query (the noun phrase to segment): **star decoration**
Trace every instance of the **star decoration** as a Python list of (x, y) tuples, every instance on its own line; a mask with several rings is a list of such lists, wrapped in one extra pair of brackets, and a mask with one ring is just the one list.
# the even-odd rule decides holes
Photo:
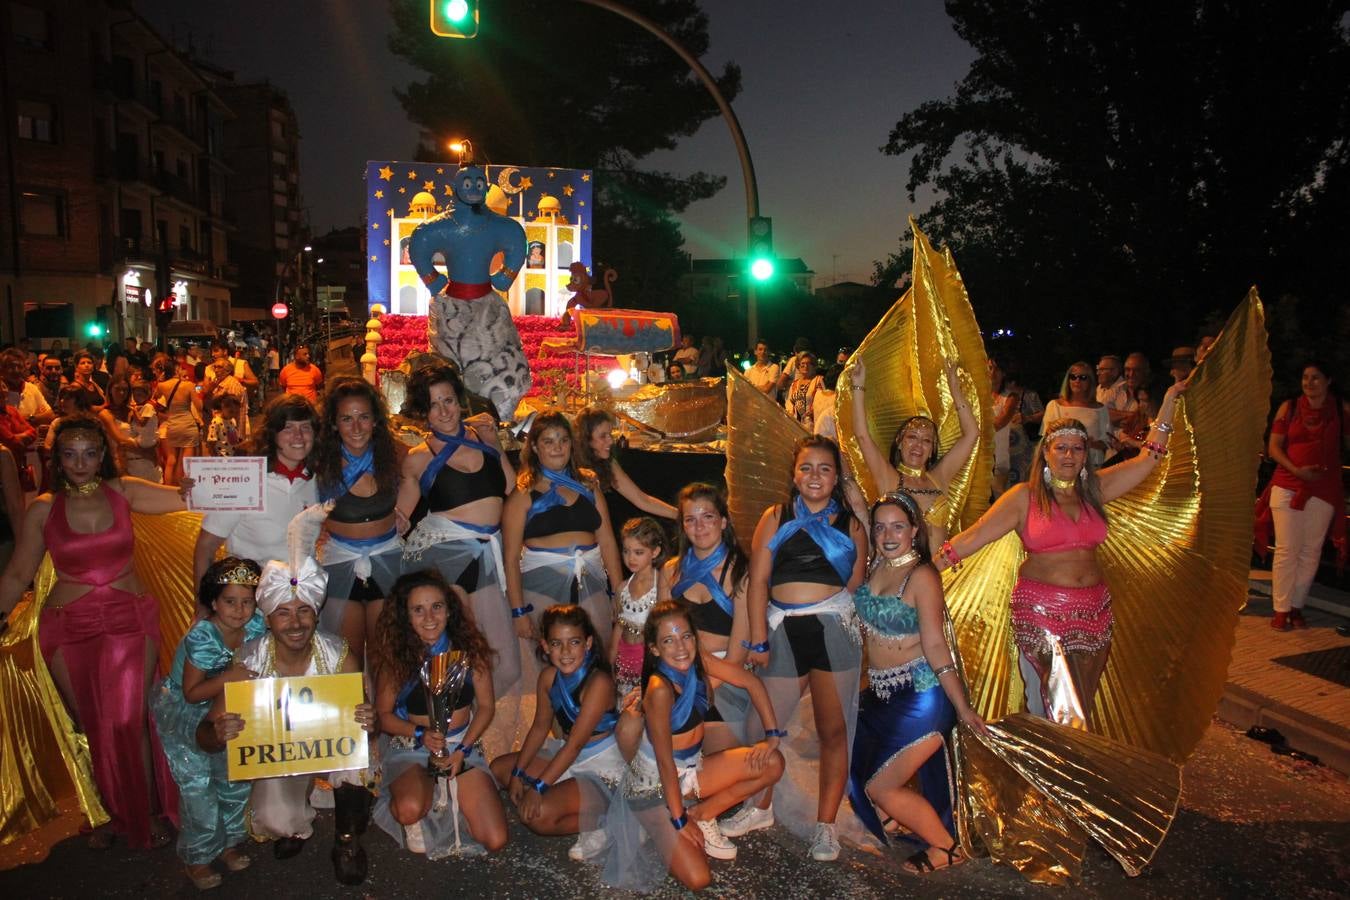
[(582, 230), (585, 231), (589, 230), (589, 226), (586, 224), (582, 224)]
[(547, 178), (551, 179), (555, 178), (556, 173), (553, 171), (549, 171), (547, 174)]
[(383, 245), (385, 246), (389, 246), (390, 244), (390, 240), (388, 239), (384, 239), (383, 241)]
[(436, 174), (441, 175), (439, 174), (444, 174), (444, 170), (443, 167), (437, 167), (436, 170)]
[(390, 209), (386, 210), (386, 215), (391, 217), (394, 215), (394, 211), (391, 207)]
[[(527, 176), (522, 176), (520, 183), (520, 190), (527, 190), (532, 187), (532, 179)], [(549, 177), (552, 177), (551, 172)]]
[(406, 188), (404, 187), (400, 187), (397, 191), (401, 194), (406, 194)]
[(374, 199), (383, 199), (384, 195), (383, 190), (376, 190), (374, 193)]
[(563, 188), (563, 192), (565, 196), (572, 196), (575, 190), (572, 185), (565, 185)]
[(444, 191), (447, 196), (453, 196), (453, 187), (450, 185), (445, 185)]
[(372, 229), (378, 230), (380, 226), (379, 223), (373, 223), (372, 225)]
[(382, 179), (387, 181), (391, 179), (393, 173), (391, 167), (385, 166), (378, 170), (379, 176)]
[(434, 192), (435, 186), (434, 181), (426, 181), (423, 186), (423, 190), (430, 192)]
[(589, 182), (590, 178), (590, 173), (583, 173), (581, 177), (583, 182)]
[(586, 204), (585, 201), (578, 201), (578, 205), (583, 208)]
[(375, 255), (371, 255), (370, 259), (373, 263), (378, 261), (378, 257)]
[(408, 171), (408, 180), (416, 180), (417, 175), (415, 171)]

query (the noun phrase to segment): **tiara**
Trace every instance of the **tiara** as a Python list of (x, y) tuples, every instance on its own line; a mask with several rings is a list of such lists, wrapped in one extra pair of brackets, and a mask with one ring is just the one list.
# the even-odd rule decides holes
[(1063, 426), (1047, 434), (1044, 440), (1049, 441), (1064, 435), (1071, 435), (1086, 438), (1088, 437), (1088, 432), (1084, 426), (1079, 425), (1075, 426)]
[(260, 575), (257, 568), (241, 562), (217, 576), (216, 585), (241, 585), (255, 587), (259, 584)]

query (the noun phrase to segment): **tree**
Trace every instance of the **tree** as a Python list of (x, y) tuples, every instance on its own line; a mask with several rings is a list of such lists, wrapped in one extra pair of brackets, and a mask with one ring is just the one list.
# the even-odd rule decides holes
[[(389, 47), (427, 76), (395, 93), (410, 118), (436, 142), (454, 135), (470, 135), (481, 158), (518, 164), (595, 169), (595, 255), (621, 274), (616, 290), (625, 306), (652, 307), (669, 304), (680, 267), (682, 236), (672, 214), (721, 190), (726, 178), (699, 172), (686, 175), (641, 170), (638, 163), (653, 151), (670, 149), (718, 112), (715, 102), (681, 59), (654, 37), (619, 16), (579, 3), (554, 0), (496, 0), (484, 6), (479, 37), (462, 42), (434, 38), (427, 27), (426, 0), (389, 0), (394, 26)], [(698, 57), (707, 54), (709, 21), (696, 0), (633, 0), (628, 5), (654, 21)], [(728, 100), (740, 91), (740, 69), (729, 62), (715, 80)], [(444, 157), (438, 147), (422, 147), (420, 154)]]
[[(958, 32), (979, 54), (953, 96), (924, 103), (898, 120), (882, 152), (912, 156), (907, 187), (913, 199), (921, 188), (935, 191), (938, 199), (919, 221), (927, 233), (952, 247), (984, 327), (1028, 332), (1079, 348), (1076, 355), (1141, 348), (1156, 356), (1174, 344), (1190, 344), (1198, 323), (1215, 309), (1229, 310), (1254, 282), (1268, 301), (1297, 296), (1305, 321), (1326, 322), (1326, 352), (1348, 273), (1342, 226), (1350, 207), (1350, 54), (1344, 0), (1293, 3), (1184, 0), (1075, 2), (1071, 0), (948, 0), (946, 8)], [(876, 265), (879, 283), (908, 267), (908, 233), (898, 254)]]

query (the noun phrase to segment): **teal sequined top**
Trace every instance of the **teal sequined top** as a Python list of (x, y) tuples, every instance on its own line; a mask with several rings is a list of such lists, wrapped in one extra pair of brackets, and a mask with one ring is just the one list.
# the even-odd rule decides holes
[(883, 640), (897, 641), (919, 634), (919, 621), (917, 609), (902, 600), (905, 584), (901, 588), (899, 594), (894, 596), (880, 596), (872, 594), (867, 583), (863, 582), (856, 590), (854, 603), (857, 615), (868, 631)]

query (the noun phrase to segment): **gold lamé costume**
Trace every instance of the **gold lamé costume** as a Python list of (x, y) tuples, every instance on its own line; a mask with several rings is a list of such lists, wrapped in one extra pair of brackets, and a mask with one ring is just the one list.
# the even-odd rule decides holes
[[(1014, 532), (969, 557), (959, 571), (944, 572), (949, 641), (968, 685), (972, 706), (991, 724), (987, 738), (958, 725), (955, 741), (958, 837), (967, 849), (1013, 866), (1031, 881), (1056, 884), (1077, 880), (1089, 837), (1109, 852), (1131, 876), (1139, 873), (1153, 857), (1170, 827), (1180, 799), (1180, 769), (1207, 729), (1223, 689), (1239, 612), (1246, 601), (1251, 508), (1271, 378), (1263, 309), (1254, 287), (1233, 314), (1177, 404), (1169, 452), (1140, 486), (1108, 505), (1109, 535), (1097, 554), (1113, 599), (1115, 631), (1110, 657), (1090, 715), (1096, 734), (1020, 713), (1022, 688), (1011, 630), (1009, 598), (1025, 553)], [(981, 432), (970, 460), (948, 487), (945, 525), (953, 534), (975, 522), (988, 505), (992, 455), (992, 398), (983, 343), (963, 282), (948, 251), (937, 252), (915, 226), (912, 285), (859, 346), (839, 380), (836, 407), (841, 445), (869, 503), (877, 490), (858, 447), (852, 412), (850, 368), (861, 358), (868, 374), (866, 428), (883, 445), (907, 417), (925, 414), (937, 424), (940, 452), (947, 452), (961, 431), (942, 368), (950, 360), (961, 366), (963, 398), (975, 412)], [(739, 535), (752, 535), (762, 509), (787, 498), (790, 447), (805, 432), (740, 377), (728, 375), (728, 477), (732, 517)]]
[[(87, 741), (75, 728), (45, 664), (38, 643), (38, 624), (42, 607), (56, 577), (49, 557), (45, 557), (35, 578), (33, 601), (20, 603), (10, 615), (8, 628), (0, 637), (0, 808), (0, 846), (59, 816), (58, 803), (74, 795), (91, 827), (109, 821), (93, 780)], [(197, 588), (192, 579), (193, 552), (201, 522), (200, 514), (180, 512), (160, 515), (131, 514), (134, 532), (133, 565), (147, 592), (159, 600), (160, 646), (159, 676), (169, 670), (176, 647), (194, 620)]]

